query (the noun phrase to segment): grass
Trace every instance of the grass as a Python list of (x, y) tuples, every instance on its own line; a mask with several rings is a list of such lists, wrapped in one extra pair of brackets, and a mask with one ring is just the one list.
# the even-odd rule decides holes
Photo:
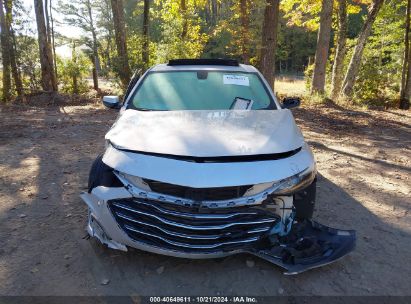
[(307, 93), (306, 85), (304, 80), (291, 80), (277, 79), (275, 83), (275, 90), (278, 95), (282, 96), (286, 96), (290, 97), (297, 96), (301, 97), (307, 95), (308, 91)]
[(302, 104), (317, 105), (325, 104), (331, 100), (327, 98), (326, 99), (326, 95), (322, 95), (314, 94), (312, 96), (306, 86), (306, 81), (302, 79), (286, 78), (279, 78), (281, 79), (276, 79), (275, 84), (275, 91), (280, 100), (285, 97), (300, 97), (302, 101)]

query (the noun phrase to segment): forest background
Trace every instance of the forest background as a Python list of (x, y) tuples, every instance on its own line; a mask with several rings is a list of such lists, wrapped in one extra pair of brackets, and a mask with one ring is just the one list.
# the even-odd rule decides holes
[(108, 87), (117, 94), (124, 92), (134, 73), (143, 71), (155, 64), (178, 58), (235, 58), (242, 62), (257, 66), (275, 89), (287, 95), (302, 95), (306, 101), (314, 103), (329, 100), (340, 103), (370, 106), (398, 107), (408, 110), (411, 91), (410, 13), (411, 0), (228, 0), (33, 0), (0, 0), (1, 34), (1, 101), (11, 102), (44, 92), (57, 92), (72, 94), (85, 94), (91, 91), (101, 94)]

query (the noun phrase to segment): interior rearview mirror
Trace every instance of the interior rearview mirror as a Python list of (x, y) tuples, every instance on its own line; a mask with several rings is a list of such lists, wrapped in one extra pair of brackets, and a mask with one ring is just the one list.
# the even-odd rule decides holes
[(113, 109), (117, 109), (121, 108), (121, 105), (119, 96), (104, 96), (103, 99), (103, 104), (107, 107)]
[(287, 109), (296, 108), (294, 107), (299, 107), (301, 103), (301, 99), (297, 97), (286, 97), (285, 99), (284, 97), (282, 104), (282, 108)]

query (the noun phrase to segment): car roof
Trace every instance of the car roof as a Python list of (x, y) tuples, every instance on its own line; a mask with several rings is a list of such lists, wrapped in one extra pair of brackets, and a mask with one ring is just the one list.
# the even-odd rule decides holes
[(240, 64), (238, 66), (216, 65), (173, 65), (163, 64), (159, 64), (152, 67), (150, 71), (154, 72), (173, 71), (179, 71), (196, 70), (194, 71), (203, 70), (225, 71), (236, 72), (244, 72), (253, 73), (258, 72), (256, 68), (250, 65)]

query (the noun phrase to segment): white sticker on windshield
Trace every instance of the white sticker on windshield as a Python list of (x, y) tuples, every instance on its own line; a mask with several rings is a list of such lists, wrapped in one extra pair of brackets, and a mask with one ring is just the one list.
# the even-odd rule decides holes
[(224, 75), (223, 78), (223, 83), (225, 84), (229, 84), (245, 86), (249, 86), (249, 79), (247, 76), (235, 75)]
[(238, 97), (236, 97), (233, 103), (230, 108), (232, 110), (251, 110), (253, 103), (253, 101), (251, 100)]

